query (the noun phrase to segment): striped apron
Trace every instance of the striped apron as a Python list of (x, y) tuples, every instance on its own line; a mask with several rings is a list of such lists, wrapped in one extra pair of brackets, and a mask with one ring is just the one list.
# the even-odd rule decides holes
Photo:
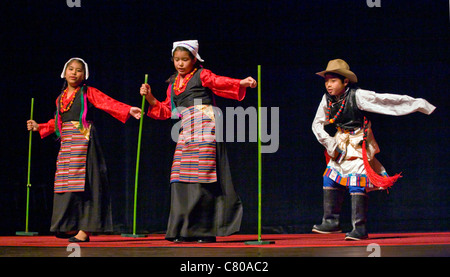
[(171, 172), (171, 183), (176, 182), (201, 183), (212, 183), (217, 181), (216, 166), (216, 151), (215, 128), (214, 116), (211, 105), (199, 105), (186, 108), (181, 113), (182, 117), (181, 122), (181, 129), (177, 144), (175, 151)]
[(89, 141), (89, 134), (90, 128), (81, 130), (77, 128), (79, 123), (74, 121), (62, 122), (61, 145), (56, 164), (57, 167), (55, 176), (54, 193), (73, 192), (77, 192), (84, 191), (85, 187), (87, 153)]

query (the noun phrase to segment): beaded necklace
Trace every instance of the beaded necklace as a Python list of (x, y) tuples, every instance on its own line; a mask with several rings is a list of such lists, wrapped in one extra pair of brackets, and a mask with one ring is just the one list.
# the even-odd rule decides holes
[(70, 103), (64, 108), (63, 102), (62, 100), (65, 96), (67, 92), (67, 88), (59, 97), (61, 98), (59, 99), (60, 105), (57, 104), (57, 110), (55, 116), (55, 133), (57, 138), (59, 139), (61, 135), (62, 126), (62, 122), (61, 115), (63, 112), (63, 108), (65, 112), (66, 111), (70, 110), (74, 100), (76, 94), (80, 89), (80, 93), (81, 109), (79, 119), (79, 129), (85, 128), (85, 129), (89, 127), (89, 122), (86, 120), (88, 107), (87, 90), (87, 86), (84, 84), (76, 89), (74, 92)]
[(63, 91), (63, 95), (60, 98), (60, 112), (63, 113), (69, 111), (73, 103), (77, 92), (79, 91), (80, 87), (77, 87), (74, 92), (73, 92), (69, 103), (64, 108), (64, 102), (67, 102), (62, 100), (67, 98), (66, 97), (66, 96), (68, 92), (68, 88), (67, 88)]
[(340, 115), (345, 105), (345, 97), (342, 101), (341, 105), (338, 111), (335, 116), (331, 119), (329, 119), (330, 115), (330, 112), (332, 104), (331, 99), (329, 102), (327, 106), (326, 118), (330, 123), (334, 123), (335, 121)]
[(197, 70), (197, 68), (196, 67), (193, 71), (186, 76), (185, 77), (180, 87), (179, 82), (179, 74), (177, 74), (177, 75), (174, 82), (173, 88), (177, 95), (184, 90), (187, 85), (187, 84), (189, 81), (193, 76)]

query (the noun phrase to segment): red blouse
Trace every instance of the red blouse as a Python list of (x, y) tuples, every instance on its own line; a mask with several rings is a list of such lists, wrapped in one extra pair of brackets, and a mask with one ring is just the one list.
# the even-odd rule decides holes
[[(212, 92), (218, 96), (222, 97), (236, 100), (240, 101), (244, 99), (246, 92), (246, 88), (240, 86), (240, 80), (222, 76), (218, 76), (207, 69), (203, 69), (200, 74), (200, 78), (202, 83), (202, 86), (207, 87), (212, 90)], [(157, 101), (155, 105), (149, 107), (147, 115), (152, 118), (162, 120), (167, 119), (171, 117), (171, 92), (172, 84), (170, 84), (167, 89), (167, 97), (163, 102)]]
[[(131, 107), (131, 106), (118, 101), (110, 97), (99, 90), (93, 87), (88, 87), (87, 94), (88, 101), (94, 105), (97, 108), (106, 112), (123, 123), (127, 121), (130, 116), (129, 112)], [(43, 138), (55, 132), (55, 120), (54, 118), (45, 123), (39, 124), (39, 131), (41, 138)], [(56, 99), (56, 105), (59, 105), (58, 101)], [(67, 103), (63, 104), (66, 105)]]

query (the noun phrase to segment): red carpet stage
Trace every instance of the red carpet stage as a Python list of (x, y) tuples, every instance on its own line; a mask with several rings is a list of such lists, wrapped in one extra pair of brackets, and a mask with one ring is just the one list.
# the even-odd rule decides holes
[[(274, 244), (262, 245), (246, 245), (245, 242), (248, 241), (258, 240), (256, 235), (241, 234), (217, 238), (217, 243), (212, 243), (200, 244), (195, 242), (173, 243), (164, 239), (164, 235), (160, 234), (151, 234), (146, 237), (138, 238), (123, 237), (119, 235), (105, 235), (91, 236), (90, 242), (86, 243), (81, 243), (82, 247), (215, 247), (229, 247), (233, 248), (240, 247), (269, 247), (273, 248), (298, 247), (335, 247), (358, 246), (366, 246), (371, 243), (375, 243), (381, 246), (404, 245), (450, 245), (450, 232), (442, 232), (438, 233), (393, 233), (371, 234), (369, 240), (353, 241), (344, 241), (345, 233), (324, 235), (318, 234), (287, 234), (263, 235), (262, 240), (274, 241)], [(23, 246), (46, 247), (65, 247), (68, 243), (66, 239), (59, 239), (52, 236), (5, 236), (0, 238), (0, 246)]]
[[(372, 253), (370, 246), (374, 244), (380, 246), (382, 256), (450, 256), (450, 232), (432, 232), (428, 233), (388, 233), (370, 234), (369, 240), (353, 241), (344, 241), (345, 233), (324, 235), (316, 234), (277, 234), (263, 235), (261, 240), (274, 242), (273, 244), (261, 245), (248, 245), (244, 242), (257, 240), (257, 235), (241, 234), (234, 235), (227, 237), (217, 237), (217, 243), (201, 244), (195, 242), (183, 243), (174, 243), (164, 240), (164, 234), (151, 234), (146, 237), (138, 238), (123, 237), (119, 235), (103, 235), (91, 236), (91, 241), (87, 243), (79, 243), (81, 250), (81, 256), (164, 256), (220, 256), (224, 257), (231, 256), (247, 257), (276, 256), (367, 256)], [(68, 256), (66, 249), (70, 243), (65, 239), (59, 239), (53, 236), (1, 236), (0, 241), (0, 257), (37, 256)]]

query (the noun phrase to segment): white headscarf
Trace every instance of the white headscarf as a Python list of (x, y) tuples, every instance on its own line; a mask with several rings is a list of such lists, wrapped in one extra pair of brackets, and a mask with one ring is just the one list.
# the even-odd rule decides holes
[(88, 64), (82, 59), (77, 57), (74, 57), (70, 59), (65, 63), (63, 70), (61, 74), (61, 78), (65, 78), (65, 72), (68, 65), (71, 61), (76, 60), (77, 60), (81, 61), (84, 65), (85, 69), (85, 79), (87, 80), (89, 76)]
[(181, 46), (189, 50), (200, 62), (204, 62), (204, 61), (200, 56), (198, 53), (199, 48), (199, 44), (197, 40), (185, 40), (183, 41), (178, 41), (173, 43), (172, 55), (172, 57), (176, 48), (176, 47)]

